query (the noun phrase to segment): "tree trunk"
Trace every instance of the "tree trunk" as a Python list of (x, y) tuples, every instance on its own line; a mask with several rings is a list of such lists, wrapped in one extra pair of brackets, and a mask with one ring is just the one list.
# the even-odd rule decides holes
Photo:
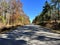
[(59, 16), (59, 1), (58, 4), (58, 21), (60, 17)]

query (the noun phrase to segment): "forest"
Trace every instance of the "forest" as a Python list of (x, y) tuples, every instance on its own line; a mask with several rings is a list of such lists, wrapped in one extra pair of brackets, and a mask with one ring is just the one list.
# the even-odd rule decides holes
[(23, 5), (20, 0), (0, 0), (0, 28), (5, 26), (16, 25), (25, 25), (30, 23), (29, 17), (24, 13), (23, 8), (22, 10)]
[(41, 13), (39, 14), (37, 15), (39, 16), (36, 16), (32, 23), (44, 26), (55, 30), (60, 30), (60, 0), (51, 0), (50, 4), (48, 1), (46, 1), (44, 7), (43, 5), (43, 9)]

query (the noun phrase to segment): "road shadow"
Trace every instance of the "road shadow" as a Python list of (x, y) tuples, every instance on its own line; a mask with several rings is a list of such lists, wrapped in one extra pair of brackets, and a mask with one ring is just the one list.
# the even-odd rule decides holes
[(36, 39), (42, 41), (60, 41), (60, 39), (54, 38), (43, 36), (39, 36), (34, 39)]
[(38, 32), (38, 28), (33, 26), (23, 26), (21, 27), (16, 28), (19, 30), (21, 29), (22, 30), (30, 30), (34, 31), (37, 30)]
[[(16, 29), (10, 32), (7, 32), (6, 34), (9, 34), (7, 35), (7, 39), (0, 38), (0, 45), (9, 45), (10, 44), (10, 45), (27, 45), (27, 41), (24, 40), (24, 38), (23, 38), (23, 40), (15, 40), (16, 38), (19, 38), (23, 36), (23, 37), (29, 37), (30, 39), (32, 39), (32, 40), (39, 40), (39, 41), (60, 41), (60, 39), (57, 39), (57, 38), (46, 37), (46, 36), (39, 36), (39, 35), (35, 35), (36, 34), (36, 31), (39, 31), (42, 30), (45, 31), (46, 30), (45, 28), (40, 28), (40, 30), (39, 29), (38, 27), (35, 28), (34, 26), (22, 26), (22, 27), (19, 27)], [(31, 31), (27, 31), (27, 32), (25, 30), (31, 30)], [(42, 29), (45, 29), (45, 30)], [(33, 37), (36, 36), (36, 37)], [(47, 29), (48, 30), (48, 29)], [(8, 39), (9, 38), (9, 39)], [(59, 45), (59, 44), (58, 45)]]
[(0, 38), (0, 45), (27, 45), (27, 41), (23, 40), (18, 40), (6, 39)]
[[(36, 31), (39, 31), (37, 27), (36, 29), (34, 26), (20, 26), (22, 27), (18, 27), (16, 30), (18, 31), (12, 31), (5, 34), (9, 34), (7, 36), (7, 38), (13, 39), (17, 39), (15, 38), (17, 37), (21, 36), (19, 37), (24, 36), (28, 36), (33, 38), (34, 34), (35, 36)], [(37, 38), (35, 39), (44, 41), (45, 39), (45, 41), (56, 40), (60, 40), (60, 39), (52, 38), (51, 38), (44, 36), (37, 36)], [(23, 32), (26, 30), (31, 30), (31, 32)], [(44, 29), (45, 31), (45, 28)]]
[[(36, 27), (35, 29), (33, 26), (21, 26), (23, 27), (19, 27), (15, 30), (10, 32), (5, 33), (8, 34), (7, 37), (7, 38), (14, 39), (16, 39), (14, 38), (21, 36), (19, 37), (24, 36), (29, 36), (30, 37), (34, 35), (36, 30), (37, 31), (38, 31)], [(31, 33), (30, 31), (24, 32), (26, 30), (31, 30)], [(16, 30), (17, 30), (17, 31), (16, 32)]]

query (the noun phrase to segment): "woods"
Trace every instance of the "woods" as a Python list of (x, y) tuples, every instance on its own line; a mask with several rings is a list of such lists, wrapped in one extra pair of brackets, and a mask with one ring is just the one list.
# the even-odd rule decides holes
[(37, 16), (36, 17), (33, 21), (34, 24), (42, 25), (43, 26), (48, 27), (52, 29), (53, 28), (54, 29), (58, 29), (56, 30), (60, 29), (60, 0), (51, 0), (51, 2), (49, 4), (46, 0), (44, 7), (43, 5), (43, 9), (41, 13)]
[(21, 0), (0, 0), (0, 24), (1, 26), (0, 27), (4, 25), (4, 26), (9, 25), (25, 25), (30, 23), (29, 17), (25, 14), (22, 8), (23, 5), (22, 4), (20, 1)]

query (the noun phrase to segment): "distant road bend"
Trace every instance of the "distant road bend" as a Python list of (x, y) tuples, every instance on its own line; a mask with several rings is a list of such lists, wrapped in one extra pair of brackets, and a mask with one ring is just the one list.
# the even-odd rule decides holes
[(50, 31), (48, 31), (50, 30), (43, 27), (36, 25), (26, 25), (21, 27), (16, 27), (18, 28), (12, 31), (8, 32), (7, 32), (3, 34), (0, 34), (0, 45), (60, 45), (60, 34), (54, 33)]

